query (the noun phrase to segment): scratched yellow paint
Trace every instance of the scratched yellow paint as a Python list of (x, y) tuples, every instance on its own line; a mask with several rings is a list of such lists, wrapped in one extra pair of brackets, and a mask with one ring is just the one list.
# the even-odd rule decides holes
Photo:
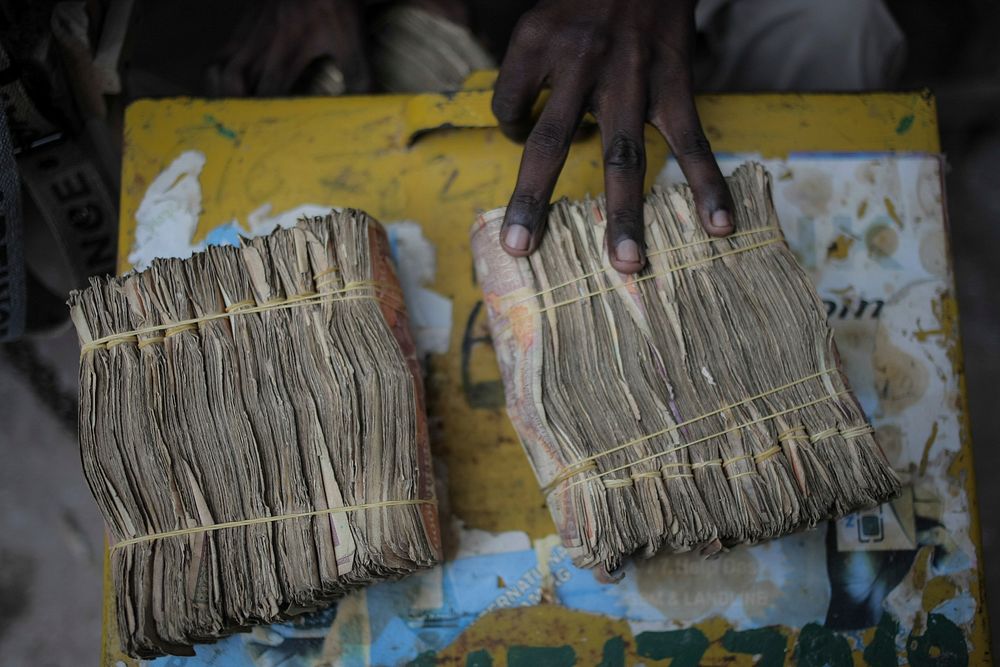
[[(428, 378), (429, 407), (434, 425), (433, 449), (448, 471), (448, 506), (470, 526), (492, 530), (525, 530), (534, 538), (554, 531), (526, 459), (499, 404), (497, 365), (488, 345), (476, 340), (486, 335), (484, 316), (474, 311), (480, 294), (473, 280), (467, 233), (476, 211), (505, 204), (515, 182), (521, 149), (499, 134), (489, 110), (490, 92), (467, 90), (451, 95), (384, 96), (322, 99), (209, 101), (182, 99), (136, 102), (126, 112), (118, 268), (125, 270), (135, 231), (135, 213), (150, 182), (183, 151), (199, 150), (208, 158), (200, 177), (202, 208), (197, 237), (219, 224), (241, 219), (267, 202), (276, 213), (306, 202), (363, 208), (383, 221), (414, 219), (439, 251), (436, 290), (454, 301), (454, 320), (449, 354), (432, 358)], [(708, 95), (697, 100), (705, 128), (716, 151), (782, 156), (794, 152), (940, 152), (933, 99), (927, 94), (813, 95)], [(577, 197), (603, 191), (599, 137), (594, 136), (573, 146), (555, 195)], [(583, 614), (545, 606), (518, 612), (551, 619), (550, 628), (571, 619), (598, 634), (607, 631), (608, 619), (586, 621)], [(662, 139), (651, 130), (646, 134), (649, 184), (668, 156)], [(518, 638), (507, 617), (490, 614), (474, 626), (508, 642)], [(706, 656), (726, 661), (717, 639), (726, 631), (724, 622), (716, 618), (699, 626), (713, 643)], [(105, 598), (105, 665), (117, 660), (110, 596)], [(968, 455), (956, 474), (964, 474), (970, 497), (975, 498)], [(949, 305), (942, 326), (949, 341), (957, 334)], [(484, 73), (468, 87), (488, 86), (492, 76)], [(973, 534), (978, 541), (978, 522), (973, 512)], [(985, 637), (985, 614), (977, 629)], [(978, 652), (987, 642), (974, 641)]]

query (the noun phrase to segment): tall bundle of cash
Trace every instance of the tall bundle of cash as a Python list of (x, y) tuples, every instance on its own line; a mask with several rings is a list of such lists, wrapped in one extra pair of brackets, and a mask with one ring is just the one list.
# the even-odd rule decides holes
[(120, 639), (124, 650), (135, 657), (192, 653), (191, 645), (323, 607), (350, 590), (434, 565), (440, 558), (440, 540), (431, 473), (422, 381), (384, 230), (361, 211), (345, 210), (246, 242), (242, 247), (213, 247), (186, 260), (158, 259), (147, 271), (98, 281), (69, 300), (82, 348), (79, 433), (84, 473), (108, 524)]
[(888, 499), (900, 486), (844, 376), (824, 308), (808, 278), (785, 243), (771, 199), (769, 176), (759, 164), (743, 165), (728, 182), (734, 199), (736, 232), (727, 238), (709, 238), (699, 223), (690, 191), (685, 185), (650, 193), (644, 208), (649, 265), (637, 276), (620, 275), (610, 266), (605, 249), (605, 202), (601, 199), (553, 205), (544, 242), (531, 258), (510, 258), (497, 243), (504, 210), (482, 214), (472, 229), (472, 246), (505, 387), (508, 412), (530, 460), (560, 534), (575, 563), (611, 578), (626, 556), (702, 549), (709, 554), (731, 545), (776, 537)]

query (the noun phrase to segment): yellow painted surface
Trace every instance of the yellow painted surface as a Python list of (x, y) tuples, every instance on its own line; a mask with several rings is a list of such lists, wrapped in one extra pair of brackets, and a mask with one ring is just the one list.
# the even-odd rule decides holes
[[(135, 228), (135, 213), (150, 182), (184, 150), (200, 150), (208, 159), (200, 177), (202, 201), (198, 238), (214, 227), (234, 219), (246, 221), (248, 214), (267, 202), (275, 213), (306, 203), (363, 208), (381, 220), (417, 219), (439, 252), (436, 291), (454, 300), (453, 327), (449, 354), (432, 358), (427, 379), (435, 455), (448, 466), (448, 507), (469, 526), (495, 531), (522, 530), (537, 538), (555, 530), (520, 445), (503, 411), (498, 369), (488, 342), (485, 315), (476, 309), (480, 295), (473, 278), (467, 232), (477, 211), (506, 204), (516, 178), (521, 149), (499, 134), (489, 108), (490, 92), (468, 90), (452, 95), (381, 96), (328, 99), (207, 101), (184, 99), (137, 102), (127, 110), (122, 187), (119, 268), (125, 270)], [(933, 99), (927, 94), (783, 95), (705, 95), (698, 103), (707, 134), (718, 152), (758, 152), (766, 156), (782, 156), (794, 152), (940, 152)], [(493, 665), (506, 664), (506, 646), (529, 638), (529, 633), (581, 633), (578, 655), (599, 658), (606, 637), (614, 633), (632, 642), (631, 634), (617, 621), (545, 605), (517, 610), (500, 610), (481, 619), (458, 640), (471, 650), (476, 642), (498, 648)], [(574, 145), (555, 195), (577, 197), (603, 191), (599, 137)], [(719, 643), (728, 628), (718, 619), (698, 626), (711, 643), (705, 656), (716, 664), (752, 664), (751, 656), (728, 657)], [(663, 165), (667, 152), (663, 139), (647, 127), (648, 184)], [(965, 462), (955, 469), (974, 499), (967, 435), (964, 441)], [(115, 634), (106, 623), (104, 664), (115, 664)], [(957, 336), (950, 303), (940, 318), (945, 337)], [(983, 612), (974, 648), (985, 652), (985, 616)], [(631, 643), (625, 649), (629, 665), (637, 655)], [(456, 647), (451, 664), (464, 664)], [(110, 597), (106, 597), (106, 620), (111, 621)], [(978, 545), (978, 523), (973, 515), (973, 533)], [(488, 86), (489, 74), (476, 82)], [(982, 610), (981, 592), (973, 591)]]

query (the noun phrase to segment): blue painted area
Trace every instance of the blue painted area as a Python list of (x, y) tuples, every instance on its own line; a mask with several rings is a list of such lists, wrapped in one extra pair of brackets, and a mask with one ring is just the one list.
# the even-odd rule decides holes
[[(441, 650), (450, 644), (487, 609), (531, 605), (540, 601), (541, 577), (534, 550), (469, 557), (445, 563), (440, 574), (440, 591), (433, 591), (443, 602), (437, 609), (416, 609), (423, 586), (437, 586), (436, 573), (422, 573), (399, 581), (376, 584), (367, 589), (368, 635), (371, 639), (370, 657), (373, 664), (401, 664), (423, 652)], [(334, 609), (305, 617), (297, 623), (277, 624), (223, 640), (213, 645), (197, 646), (195, 658), (165, 657), (151, 662), (154, 667), (240, 667), (244, 665), (265, 665), (269, 667), (307, 667), (317, 663), (323, 642), (336, 613)], [(347, 667), (364, 664), (360, 655), (342, 662)], [(588, 573), (581, 573), (586, 579), (593, 580)]]
[(964, 625), (969, 623), (973, 620), (976, 609), (976, 601), (967, 593), (963, 593), (952, 599), (943, 602), (933, 609), (933, 613), (942, 615), (957, 625)]
[(324, 639), (335, 614), (335, 608), (307, 615), (289, 623), (258, 627), (251, 632), (232, 636), (217, 643), (196, 646), (196, 655), (192, 657), (165, 657), (146, 663), (155, 667), (242, 667), (248, 665), (263, 667), (312, 667), (320, 661)]
[(222, 245), (239, 246), (241, 237), (245, 236), (244, 232), (240, 226), (234, 222), (230, 222), (216, 227), (209, 231), (204, 241), (205, 246)]
[(416, 610), (413, 605), (419, 598), (421, 586), (434, 585), (431, 572), (395, 582), (381, 583), (369, 588), (367, 593), (372, 659), (374, 664), (397, 664), (427, 650), (439, 650), (448, 646), (487, 609), (496, 605), (503, 606), (521, 606), (536, 603), (539, 597), (540, 578), (530, 584), (524, 575), (536, 569), (537, 561), (534, 551), (527, 550), (459, 559), (443, 565), (440, 580), (442, 605), (436, 609)]
[(398, 264), (399, 258), (399, 253), (397, 233), (395, 228), (391, 226), (386, 227), (387, 236), (390, 248), (390, 253), (393, 260)]

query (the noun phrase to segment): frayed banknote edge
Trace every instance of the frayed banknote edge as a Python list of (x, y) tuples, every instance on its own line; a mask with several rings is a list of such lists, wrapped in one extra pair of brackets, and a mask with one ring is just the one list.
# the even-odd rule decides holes
[[(335, 206), (306, 203), (273, 214), (272, 203), (266, 202), (249, 213), (245, 225), (236, 219), (216, 226), (200, 242), (194, 243), (201, 213), (202, 193), (199, 179), (206, 162), (204, 153), (192, 150), (181, 153), (150, 184), (137, 211), (135, 236), (129, 259), (135, 270), (144, 270), (156, 258), (186, 258), (210, 245), (239, 245), (240, 238), (252, 238), (269, 234), (278, 228), (291, 228), (300, 218), (326, 215)], [(419, 359), (430, 353), (445, 354), (449, 347), (453, 317), (452, 300), (426, 286), (434, 282), (436, 271), (436, 249), (423, 233), (420, 224), (411, 220), (386, 224), (392, 257), (397, 267)]]

